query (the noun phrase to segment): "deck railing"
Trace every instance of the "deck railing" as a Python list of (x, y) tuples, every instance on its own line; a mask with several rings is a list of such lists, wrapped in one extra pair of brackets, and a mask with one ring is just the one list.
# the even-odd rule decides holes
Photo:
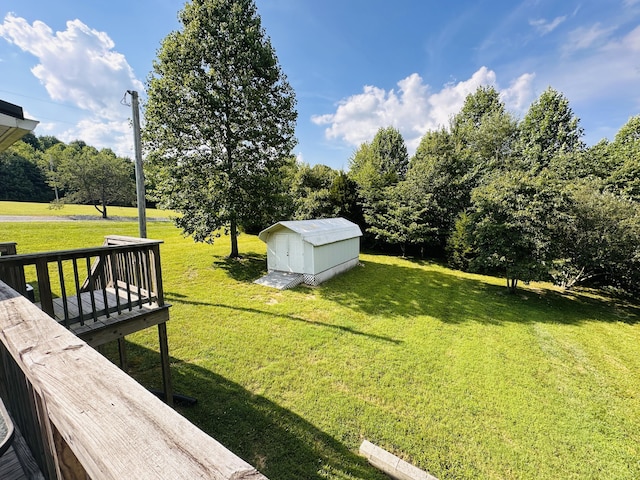
[[(84, 325), (85, 321), (97, 321), (98, 317), (111, 315), (142, 308), (146, 304), (164, 305), (159, 248), (161, 241), (119, 236), (107, 236), (103, 246), (99, 247), (15, 255), (15, 244), (0, 244), (0, 279), (23, 295), (28, 296), (26, 281), (32, 281), (37, 290), (35, 298), (44, 312), (57, 319), (67, 327), (77, 324)], [(35, 276), (33, 280), (27, 275), (25, 281), (25, 268), (35, 268)]]
[(173, 404), (166, 323), (169, 319), (168, 306), (164, 301), (159, 247), (163, 241), (112, 235), (106, 237), (103, 246), (90, 248), (23, 254), (16, 254), (16, 243), (0, 243), (0, 280), (36, 303), (43, 311), (94, 347), (117, 340), (121, 367), (127, 369), (126, 347), (124, 336), (157, 324), (163, 382), (163, 395), (166, 403)]
[(0, 395), (31, 450), (45, 477), (49, 479), (189, 479), (267, 479), (263, 475), (166, 405), (92, 348), (4, 283), (0, 281)]

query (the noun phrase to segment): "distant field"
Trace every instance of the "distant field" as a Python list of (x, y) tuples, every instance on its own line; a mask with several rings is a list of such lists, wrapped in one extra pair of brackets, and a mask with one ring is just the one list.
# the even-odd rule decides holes
[[(50, 204), (42, 203), (18, 202), (12, 202), (0, 201), (0, 215), (23, 216), (93, 216), (99, 218), (102, 216), (92, 205), (80, 205), (66, 204), (62, 209), (52, 209)], [(124, 207), (108, 206), (107, 211), (109, 217), (128, 217), (137, 218), (138, 214), (136, 207)], [(171, 211), (152, 209), (148, 208), (145, 215), (149, 218), (168, 218), (175, 215)]]
[[(229, 244), (225, 237), (212, 245), (194, 244), (167, 221), (149, 224), (149, 237), (165, 240), (161, 247), (166, 299), (172, 304), (168, 332), (175, 390), (198, 399), (196, 407), (180, 408), (181, 413), (274, 480), (315, 479), (386, 479), (356, 454), (365, 437), (442, 479), (640, 479), (640, 308), (593, 292), (564, 293), (544, 283), (525, 286), (515, 295), (507, 295), (503, 279), (461, 273), (430, 262), (363, 253), (361, 266), (316, 288), (302, 287), (287, 291), (277, 291), (251, 283), (266, 270), (265, 245), (254, 236), (240, 236), (241, 261), (228, 260)], [(0, 225), (0, 241), (16, 241), (20, 252), (99, 245), (106, 234), (136, 235), (137, 222), (4, 223)], [(160, 376), (156, 330), (149, 329), (128, 337), (131, 374), (145, 385), (159, 388)]]

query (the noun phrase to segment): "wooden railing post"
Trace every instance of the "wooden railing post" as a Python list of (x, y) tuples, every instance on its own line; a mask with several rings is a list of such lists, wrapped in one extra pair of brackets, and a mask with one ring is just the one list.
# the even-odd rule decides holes
[(43, 311), (53, 318), (54, 314), (53, 300), (49, 274), (48, 263), (46, 258), (40, 258), (35, 262), (38, 281), (38, 285), (41, 307)]
[[(13, 265), (15, 266), (0, 267), (0, 278), (4, 278), (7, 284), (20, 293), (24, 295), (27, 293), (24, 271), (24, 267), (19, 265)], [(0, 245), (0, 256), (15, 255), (17, 254), (17, 242), (2, 242)]]
[(17, 243), (15, 242), (0, 242), (0, 256), (7, 255), (15, 255), (17, 252)]
[(166, 403), (171, 406), (173, 406), (173, 393), (170, 366), (170, 360), (168, 347), (168, 343), (166, 323), (158, 323), (159, 342), (161, 361), (164, 394)]
[(159, 245), (155, 244), (151, 248), (153, 254), (154, 270), (154, 274), (156, 285), (155, 284), (156, 290), (157, 302), (159, 306), (164, 305), (164, 296), (163, 291), (162, 272), (161, 267)]

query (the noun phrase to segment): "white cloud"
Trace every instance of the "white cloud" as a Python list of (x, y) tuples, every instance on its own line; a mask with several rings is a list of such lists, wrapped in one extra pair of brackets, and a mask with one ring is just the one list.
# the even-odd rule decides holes
[(567, 41), (562, 49), (566, 52), (564, 53), (569, 53), (590, 48), (592, 48), (598, 44), (604, 42), (615, 29), (616, 28), (602, 28), (600, 23), (596, 23), (590, 27), (581, 27), (569, 32)]
[(548, 83), (564, 93), (573, 101), (586, 105), (607, 99), (618, 101), (623, 98), (626, 103), (632, 105), (640, 105), (640, 93), (637, 86), (640, 81), (640, 63), (634, 59), (640, 58), (640, 25), (625, 35), (610, 39), (598, 48), (592, 48), (585, 51), (586, 55), (567, 58), (563, 61), (551, 64), (549, 70), (537, 72), (548, 79)]
[[(429, 99), (429, 104), (433, 107), (430, 115), (434, 120), (429, 127), (438, 127), (447, 125), (451, 116), (458, 112), (461, 108), (465, 99), (469, 94), (474, 92), (480, 85), (495, 85), (496, 81), (496, 76), (494, 72), (482, 66), (479, 70), (474, 73), (470, 79), (453, 84), (453, 83), (447, 85), (439, 92), (432, 95)], [(423, 130), (422, 134), (426, 133)]]
[(76, 125), (56, 135), (59, 139), (67, 143), (76, 140), (81, 140), (99, 149), (104, 148), (110, 148), (118, 155), (123, 157), (134, 158), (133, 145), (133, 136), (132, 129), (128, 121), (117, 120), (107, 121), (101, 118), (92, 117), (83, 119)]
[(567, 16), (560, 16), (549, 22), (548, 20), (542, 19), (530, 20), (529, 24), (535, 28), (541, 35), (545, 35), (551, 32), (557, 28), (561, 24), (566, 20)]
[(36, 57), (39, 63), (32, 68), (32, 72), (45, 88), (52, 100), (70, 104), (88, 112), (92, 117), (81, 121), (73, 128), (59, 134), (62, 141), (81, 139), (94, 146), (111, 148), (119, 154), (131, 156), (128, 145), (133, 143), (129, 137), (125, 146), (123, 142), (126, 126), (126, 134), (131, 137), (127, 121), (129, 111), (119, 103), (126, 90), (132, 89), (143, 91), (145, 86), (136, 78), (124, 55), (116, 51), (114, 43), (107, 33), (92, 29), (79, 20), (67, 21), (65, 31), (54, 32), (45, 22), (35, 21), (31, 25), (23, 18), (8, 13), (0, 25), (0, 36), (24, 51)]
[(143, 85), (135, 76), (124, 55), (114, 50), (114, 43), (107, 34), (90, 28), (79, 20), (68, 21), (64, 31), (54, 33), (50, 27), (43, 22), (35, 21), (31, 26), (25, 19), (8, 14), (0, 26), (0, 36), (38, 58), (39, 63), (32, 69), (32, 73), (40, 80), (53, 100), (67, 102), (110, 120), (121, 117), (119, 101), (126, 89), (143, 89)]
[[(335, 113), (313, 116), (312, 121), (318, 125), (328, 125), (325, 131), (326, 139), (340, 139), (353, 146), (357, 146), (372, 139), (380, 127), (395, 126), (402, 134), (411, 154), (416, 149), (422, 137), (427, 131), (447, 126), (451, 117), (460, 110), (466, 97), (482, 85), (497, 86), (495, 72), (482, 66), (468, 80), (447, 84), (439, 92), (432, 92), (419, 75), (415, 73), (398, 82), (398, 91), (392, 90), (388, 91), (374, 86), (365, 86), (362, 93), (348, 97), (338, 103)], [(516, 109), (520, 112), (525, 103), (527, 108), (532, 98), (532, 85), (533, 75), (525, 74), (514, 81), (502, 94), (508, 109)]]
[(534, 90), (533, 81), (536, 75), (532, 73), (525, 73), (511, 82), (509, 87), (501, 91), (501, 99), (512, 112), (520, 114), (525, 113), (534, 99)]

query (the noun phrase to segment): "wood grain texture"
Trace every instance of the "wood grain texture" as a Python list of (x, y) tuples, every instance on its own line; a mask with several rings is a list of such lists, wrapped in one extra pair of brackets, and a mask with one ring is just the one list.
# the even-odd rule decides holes
[(0, 341), (22, 370), (35, 391), (42, 399), (47, 417), (62, 441), (70, 450), (90, 478), (107, 480), (127, 478), (164, 479), (267, 479), (263, 475), (166, 405), (80, 339), (60, 325), (12, 289), (0, 281)]

